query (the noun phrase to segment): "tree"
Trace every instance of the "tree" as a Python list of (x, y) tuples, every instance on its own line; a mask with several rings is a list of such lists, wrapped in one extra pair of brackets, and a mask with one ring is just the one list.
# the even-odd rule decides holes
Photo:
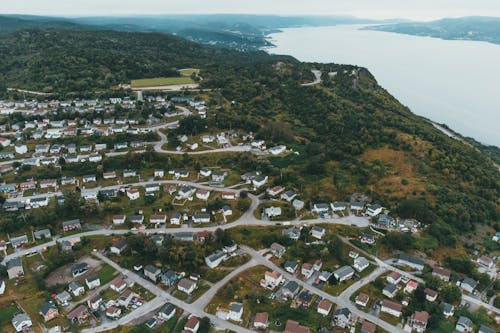
[(442, 294), (443, 301), (444, 301), (451, 304), (458, 304), (461, 300), (462, 295), (461, 291), (457, 286), (453, 285), (448, 285), (443, 289)]
[(211, 323), (209, 318), (208, 317), (204, 317), (200, 319), (199, 327), (198, 332), (203, 333), (207, 333), (210, 331)]

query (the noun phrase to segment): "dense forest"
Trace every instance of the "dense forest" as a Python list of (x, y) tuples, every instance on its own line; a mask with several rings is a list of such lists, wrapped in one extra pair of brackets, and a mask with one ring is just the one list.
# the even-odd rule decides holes
[[(199, 133), (207, 128), (213, 131), (240, 129), (253, 132), (270, 144), (285, 144), (297, 153), (282, 157), (262, 158), (250, 157), (248, 167), (257, 166), (278, 183), (298, 190), (311, 200), (349, 200), (349, 195), (355, 192), (365, 193), (401, 217), (416, 218), (429, 225), (428, 234), (439, 244), (454, 246), (457, 234), (472, 232), (480, 224), (489, 224), (498, 229), (500, 176), (494, 160), (498, 161), (498, 149), (488, 149), (476, 143), (468, 144), (450, 138), (432, 126), (428, 120), (413, 114), (382, 88), (366, 69), (347, 65), (302, 63), (290, 57), (270, 56), (263, 52), (245, 53), (204, 46), (171, 36), (157, 33), (130, 33), (110, 31), (76, 31), (49, 29), (19, 31), (0, 37), (0, 82), (21, 88), (66, 92), (98, 89), (102, 90), (134, 78), (173, 75), (175, 69), (185, 67), (201, 67), (202, 84), (211, 112), (206, 120), (189, 118), (181, 122), (178, 132), (188, 134)], [(322, 84), (306, 87), (299, 84), (312, 79), (311, 68), (322, 70)]]

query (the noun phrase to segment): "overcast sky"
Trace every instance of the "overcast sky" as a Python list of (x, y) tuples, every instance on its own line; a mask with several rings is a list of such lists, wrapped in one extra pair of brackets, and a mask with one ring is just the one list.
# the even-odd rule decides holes
[(194, 13), (192, 14), (223, 13), (269, 14), (286, 15), (350, 15), (365, 18), (383, 19), (390, 18), (404, 18), (422, 20), (427, 20), (445, 17), (454, 17), (480, 15), (485, 16), (500, 16), (500, 0), (179, 0), (175, 1), (171, 0), (0, 0), (0, 14), (25, 14), (59, 16), (105, 16), (118, 15), (177, 14)]

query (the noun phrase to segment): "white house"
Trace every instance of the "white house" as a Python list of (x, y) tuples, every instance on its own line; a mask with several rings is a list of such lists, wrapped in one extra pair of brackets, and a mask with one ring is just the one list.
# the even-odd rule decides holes
[(189, 295), (196, 289), (196, 282), (186, 278), (184, 278), (180, 280), (177, 287), (179, 291), (181, 291)]
[(180, 213), (176, 212), (174, 212), (171, 217), (170, 219), (170, 223), (174, 225), (180, 225), (182, 222), (182, 215)]
[(126, 289), (127, 285), (123, 278), (119, 277), (118, 276), (110, 285), (110, 289), (111, 289), (119, 293), (123, 292)]
[(258, 188), (266, 184), (268, 180), (268, 176), (261, 176), (257, 177), (252, 180), (252, 185), (253, 183), (254, 187)]
[(381, 303), (381, 312), (387, 313), (399, 318), (401, 316), (403, 307), (401, 304), (388, 300), (384, 299)]
[(317, 312), (322, 315), (324, 316), (328, 316), (332, 308), (332, 303), (329, 301), (325, 299), (323, 299), (318, 303)]
[(341, 202), (334, 202), (330, 204), (331, 208), (333, 212), (342, 211), (346, 210), (346, 206), (345, 203)]
[(286, 150), (286, 146), (282, 145), (279, 145), (268, 149), (269, 153), (271, 153), (273, 155), (278, 155), (284, 153)]
[(230, 304), (229, 311), (229, 319), (234, 321), (238, 322), (242, 321), (243, 307), (242, 303), (237, 302), (233, 302)]
[(127, 197), (131, 200), (136, 200), (140, 198), (140, 193), (138, 189), (128, 189), (127, 192)]
[(273, 289), (281, 284), (283, 280), (283, 275), (280, 273), (276, 271), (271, 271), (273, 272), (267, 271), (266, 270), (264, 281), (266, 286), (272, 289)]
[(15, 152), (18, 154), (26, 154), (28, 152), (28, 148), (26, 144), (20, 144), (20, 143), (15, 145)]
[(392, 271), (386, 278), (387, 282), (391, 283), (396, 285), (400, 283), (402, 278), (401, 274), (395, 271)]
[(311, 236), (318, 239), (322, 239), (324, 237), (325, 233), (325, 229), (321, 227), (317, 226), (313, 226), (311, 229)]
[(272, 217), (276, 217), (281, 215), (282, 213), (281, 207), (276, 207), (272, 206), (264, 209), (264, 214), (270, 218)]
[(118, 225), (124, 224), (126, 219), (126, 215), (114, 215), (113, 218), (113, 224)]
[(328, 213), (329, 209), (329, 208), (328, 204), (324, 203), (315, 203), (313, 206), (313, 207), (312, 211), (319, 214), (326, 213)]
[(22, 312), (17, 314), (13, 317), (11, 322), (16, 332), (22, 332), (32, 327), (32, 322), (30, 318), (26, 313)]
[(209, 268), (214, 268), (218, 266), (221, 262), (227, 258), (227, 254), (223, 251), (218, 250), (218, 251), (215, 252), (206, 257), (205, 258), (205, 262)]
[(369, 264), (369, 261), (364, 257), (356, 257), (358, 258), (354, 259), (354, 263), (353, 267), (359, 272), (361, 272), (367, 268), (368, 268)]
[(367, 208), (366, 212), (369, 216), (373, 217), (379, 215), (382, 211), (382, 206), (381, 206), (378, 204), (374, 204), (372, 205), (368, 205)]
[(210, 191), (202, 189), (200, 189), (196, 191), (196, 198), (198, 198), (200, 200), (206, 201), (208, 200), (210, 195)]

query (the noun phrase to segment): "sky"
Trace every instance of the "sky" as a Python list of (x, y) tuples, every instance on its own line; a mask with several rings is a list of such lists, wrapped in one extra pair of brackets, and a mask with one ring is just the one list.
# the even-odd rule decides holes
[(446, 17), (477, 16), (500, 16), (500, 0), (494, 0), (175, 0), (29, 0), (0, 0), (0, 14), (24, 14), (54, 16), (114, 16), (137, 15), (182, 14), (206, 14), (221, 13), (254, 14), (299, 15), (346, 15), (372, 19), (402, 18), (416, 20), (431, 20)]

